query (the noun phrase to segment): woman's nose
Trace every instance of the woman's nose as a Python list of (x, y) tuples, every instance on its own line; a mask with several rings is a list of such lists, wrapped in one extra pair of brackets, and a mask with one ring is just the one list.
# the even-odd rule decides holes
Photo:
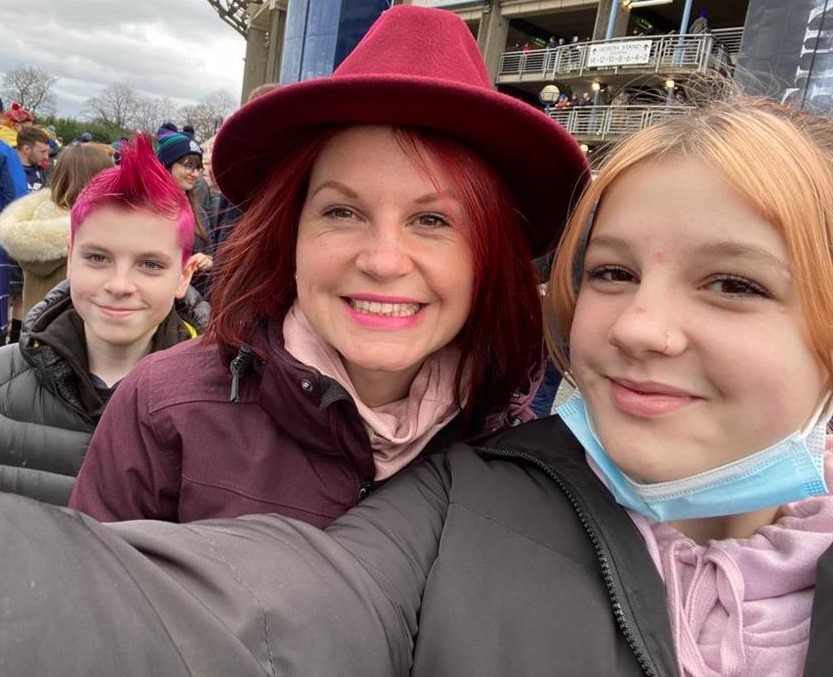
[(385, 223), (374, 224), (367, 232), (367, 236), (356, 259), (356, 265), (361, 272), (376, 279), (390, 279), (405, 275), (413, 269), (414, 265), (408, 245), (408, 235), (404, 227), (395, 220)]

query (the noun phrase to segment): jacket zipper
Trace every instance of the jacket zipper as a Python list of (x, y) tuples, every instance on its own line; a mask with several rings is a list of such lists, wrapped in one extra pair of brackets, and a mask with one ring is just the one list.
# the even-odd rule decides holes
[(232, 378), (230, 391), (229, 402), (239, 403), (239, 377), (246, 374), (251, 366), (255, 358), (251, 347), (246, 344), (242, 344), (237, 354), (230, 363), (229, 368)]
[(491, 447), (480, 449), (485, 453), (495, 456), (507, 458), (518, 458), (528, 461), (544, 471), (546, 475), (552, 479), (561, 490), (569, 501), (591, 541), (601, 568), (603, 577), (611, 602), (614, 615), (627, 643), (647, 677), (660, 677), (650, 664), (624, 614), (621, 601), (622, 593), (614, 582), (612, 574), (612, 566), (601, 544), (601, 540), (595, 527), (588, 518), (572, 491), (556, 473), (547, 465), (535, 457), (522, 452), (501, 450)]
[(358, 501), (362, 500), (372, 493), (373, 489), (373, 480), (369, 479), (362, 480), (360, 489), (358, 495)]

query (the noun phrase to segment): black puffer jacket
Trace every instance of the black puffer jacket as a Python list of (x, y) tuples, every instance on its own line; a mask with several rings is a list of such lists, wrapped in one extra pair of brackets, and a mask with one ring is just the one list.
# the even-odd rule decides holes
[[(0, 543), (4, 547), (0, 580), (0, 650), (4, 675), (125, 675), (276, 677), (335, 675), (342, 677), (597, 677), (676, 676), (677, 670), (662, 581), (635, 526), (588, 467), (582, 450), (558, 418), (546, 418), (506, 431), (466, 449), (463, 445), (402, 472), (323, 533), (307, 524), (271, 515), (185, 524), (126, 522), (101, 525), (84, 516), (14, 497), (0, 497)], [(833, 626), (833, 549), (820, 559), (809, 651), (803, 677), (829, 676)]]
[[(106, 403), (89, 378), (82, 322), (72, 307), (68, 283), (64, 282), (55, 287), (26, 317), (19, 343), (0, 348), (0, 491), (16, 493), (58, 505), (66, 505), (77, 473), (83, 460), (91, 436)], [(202, 332), (208, 320), (209, 306), (194, 289), (190, 289), (186, 296), (160, 325), (152, 340), (152, 350), (161, 350)]]

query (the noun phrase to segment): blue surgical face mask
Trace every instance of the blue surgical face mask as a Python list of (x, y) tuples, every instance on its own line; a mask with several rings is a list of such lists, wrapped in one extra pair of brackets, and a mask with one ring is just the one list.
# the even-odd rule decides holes
[(619, 504), (659, 522), (740, 514), (777, 506), (801, 499), (829, 493), (824, 476), (824, 458), (827, 415), (818, 410), (809, 428), (793, 434), (766, 449), (720, 467), (679, 480), (646, 484), (635, 482), (621, 471), (608, 456), (595, 433), (583, 398), (577, 389), (567, 401), (554, 409), (579, 441), (598, 467), (606, 484)]

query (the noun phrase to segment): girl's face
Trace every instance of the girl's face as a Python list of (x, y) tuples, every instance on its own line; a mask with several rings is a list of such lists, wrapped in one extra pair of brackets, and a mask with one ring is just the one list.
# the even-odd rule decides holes
[(749, 201), (706, 166), (691, 160), (675, 158), (642, 162), (625, 172), (608, 190), (598, 210), (586, 257), (570, 340), (571, 366), (576, 382), (587, 401), (599, 439), (619, 468), (635, 479), (647, 482), (676, 480), (725, 464), (771, 445), (807, 424), (825, 391), (826, 375), (808, 340), (801, 306), (784, 241)]
[(181, 158), (172, 164), (170, 168), (171, 173), (184, 192), (193, 189), (203, 170), (202, 160), (200, 156), (196, 154), (190, 154)]

